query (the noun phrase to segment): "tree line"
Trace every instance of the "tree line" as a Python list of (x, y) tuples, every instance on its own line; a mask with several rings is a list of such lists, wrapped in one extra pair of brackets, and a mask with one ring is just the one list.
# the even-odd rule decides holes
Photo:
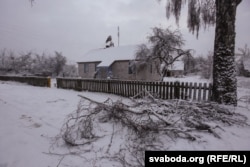
[(77, 69), (75, 65), (71, 65), (67, 64), (67, 58), (60, 52), (55, 51), (54, 54), (44, 53), (40, 54), (31, 52), (32, 51), (19, 53), (18, 54), (13, 51), (4, 49), (3, 49), (1, 50), (0, 51), (0, 74), (5, 75), (5, 74), (24, 75), (50, 76), (61, 76), (70, 77), (77, 76)]
[[(182, 59), (184, 63), (184, 74), (187, 75), (192, 73), (200, 75), (203, 78), (208, 79), (212, 79), (213, 65), (213, 53), (211, 50), (206, 56), (200, 55), (197, 57), (196, 57), (189, 55), (182, 57)], [(238, 52), (236, 54), (235, 52), (236, 66), (236, 75), (238, 76), (242, 76), (249, 77), (248, 70), (244, 63), (244, 61), (249, 61), (250, 57), (250, 47), (249, 49), (246, 43), (244, 47), (242, 47), (238, 48)]]

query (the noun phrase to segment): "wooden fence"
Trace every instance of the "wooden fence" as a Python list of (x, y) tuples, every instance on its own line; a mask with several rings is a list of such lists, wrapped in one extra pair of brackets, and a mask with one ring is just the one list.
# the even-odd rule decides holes
[(198, 101), (208, 101), (212, 100), (212, 84), (193, 83), (167, 82), (157, 82), (135, 81), (109, 80), (87, 79), (79, 79), (61, 78), (57, 78), (57, 87), (65, 89), (72, 89), (80, 91), (85, 90), (89, 91), (98, 92), (110, 93), (127, 97), (132, 97), (136, 95), (146, 89), (148, 91), (158, 96), (158, 98), (165, 99), (190, 99)]
[(0, 80), (5, 81), (13, 81), (17, 82), (26, 83), (30, 85), (37, 86), (46, 87), (50, 87), (51, 85), (51, 79), (46, 77), (42, 77), (28, 76), (0, 76)]

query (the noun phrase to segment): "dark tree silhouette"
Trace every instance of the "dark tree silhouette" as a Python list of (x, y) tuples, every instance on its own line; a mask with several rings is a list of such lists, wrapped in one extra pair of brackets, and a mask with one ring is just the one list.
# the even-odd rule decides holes
[(66, 57), (63, 56), (62, 53), (55, 51), (55, 55), (54, 60), (54, 62), (55, 60), (54, 65), (56, 76), (59, 76), (60, 72), (64, 71), (63, 70), (63, 66), (64, 67), (67, 61)]
[(190, 50), (183, 50), (182, 47), (184, 45), (184, 41), (182, 36), (180, 32), (178, 30), (172, 31), (168, 28), (164, 29), (157, 27), (153, 28), (153, 34), (149, 36), (148, 35), (148, 40), (152, 48), (148, 48), (145, 44), (139, 46), (136, 55), (137, 64), (136, 65), (137, 70), (144, 70), (145, 65), (155, 62), (159, 74), (161, 75), (162, 79), (166, 76), (169, 67), (180, 57), (184, 55), (188, 55), (190, 54)]
[[(212, 25), (216, 25), (215, 30), (214, 50), (213, 67), (213, 95), (214, 101), (220, 103), (237, 105), (237, 86), (236, 71), (234, 51), (235, 49), (235, 30), (236, 10), (238, 6), (242, 0), (188, 0), (188, 27), (191, 33), (196, 32), (197, 36), (201, 25), (204, 25), (205, 28)], [(166, 14), (168, 19), (172, 13), (175, 17), (178, 25), (178, 23), (182, 7), (186, 2), (186, 0), (168, 0), (166, 8)]]

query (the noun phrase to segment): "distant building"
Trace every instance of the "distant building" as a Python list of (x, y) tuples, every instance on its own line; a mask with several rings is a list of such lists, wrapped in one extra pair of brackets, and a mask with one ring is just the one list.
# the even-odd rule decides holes
[(173, 65), (172, 63), (168, 69), (167, 73), (167, 77), (171, 76), (171, 77), (175, 76), (173, 77), (179, 77), (184, 75), (184, 62), (182, 60), (178, 59), (173, 63)]
[(245, 56), (241, 54), (235, 54), (236, 67), (236, 71), (237, 75), (241, 76), (250, 77), (250, 58), (249, 56)]
[(244, 76), (249, 77), (250, 77), (250, 57), (244, 57), (243, 60), (244, 74)]
[[(109, 47), (111, 48), (93, 50), (85, 54), (78, 63), (78, 73), (80, 77), (85, 78), (93, 78), (104, 79), (108, 78), (112, 79), (133, 80), (147, 80), (156, 81), (161, 79), (161, 77), (157, 71), (157, 67), (156, 67), (155, 63), (151, 62), (146, 65), (140, 72), (136, 72), (133, 68), (133, 63), (135, 59), (135, 54), (138, 48), (136, 45), (128, 45), (130, 46)], [(179, 73), (183, 74), (184, 65), (181, 65), (181, 68), (178, 68), (178, 63), (170, 67), (171, 75), (175, 75)]]

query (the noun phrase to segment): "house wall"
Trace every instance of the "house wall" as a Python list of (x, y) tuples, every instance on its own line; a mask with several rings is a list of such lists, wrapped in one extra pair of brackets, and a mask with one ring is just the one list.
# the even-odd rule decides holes
[(150, 64), (152, 63), (148, 64), (147, 64), (144, 69), (136, 72), (135, 76), (136, 80), (153, 81), (157, 81), (161, 80), (161, 76), (158, 74), (156, 65), (154, 63)]
[(109, 76), (109, 68), (107, 67), (98, 67), (97, 70), (98, 72), (96, 76), (97, 79), (107, 79)]
[(174, 70), (170, 71), (170, 76), (175, 77), (182, 77), (184, 75), (184, 71), (182, 70)]
[[(78, 72), (80, 77), (85, 78), (92, 78), (96, 77), (97, 78), (106, 79), (107, 77), (107, 73), (110, 69), (112, 72), (112, 77), (113, 79), (132, 80), (144, 80), (157, 81), (161, 79), (160, 75), (157, 72), (157, 70), (155, 64), (149, 65), (147, 65), (143, 71), (133, 73), (129, 73), (129, 61), (115, 61), (108, 70), (108, 67), (104, 68), (104, 67), (99, 68), (98, 76), (97, 74), (95, 77), (96, 70), (97, 70), (96, 66), (101, 62), (92, 62), (78, 63)], [(88, 66), (88, 70), (84, 69), (85, 67), (83, 66), (87, 65)]]
[[(78, 63), (78, 73), (80, 77), (85, 78), (94, 78), (96, 69), (96, 66), (101, 62), (86, 62), (84, 63)], [(87, 68), (87, 70), (85, 66), (89, 66)]]
[(117, 79), (122, 78), (120, 79), (131, 80), (144, 80), (157, 81), (161, 79), (160, 75), (157, 73), (157, 69), (154, 63), (153, 62), (152, 67), (150, 64), (145, 67), (145, 69), (139, 72), (138, 71), (130, 74), (129, 71), (129, 61), (117, 61), (112, 64), (113, 78)]
[(135, 79), (135, 76), (133, 74), (129, 74), (129, 61), (115, 61), (112, 65), (111, 67), (112, 73), (114, 79), (118, 79), (133, 80)]

